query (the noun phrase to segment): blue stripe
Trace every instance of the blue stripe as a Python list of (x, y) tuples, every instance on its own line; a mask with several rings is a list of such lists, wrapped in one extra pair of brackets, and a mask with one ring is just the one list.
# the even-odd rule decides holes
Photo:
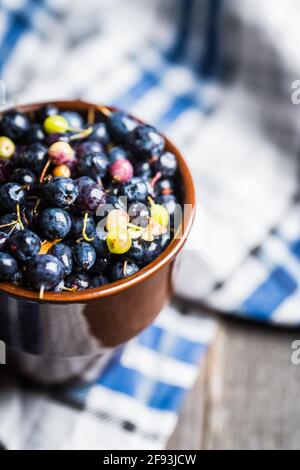
[(144, 70), (140, 79), (123, 94), (114, 100), (113, 99), (112, 105), (117, 106), (121, 108), (129, 108), (133, 103), (139, 99), (148, 91), (155, 86), (159, 84), (160, 79), (155, 73), (145, 70)]
[(292, 253), (298, 258), (300, 259), (300, 239), (298, 240), (293, 243), (292, 242), (291, 249)]
[(261, 319), (268, 319), (279, 305), (290, 295), (297, 289), (297, 284), (295, 281), (285, 269), (281, 267), (276, 267), (271, 273), (266, 281), (254, 291), (254, 293), (242, 304), (241, 309), (242, 312), (247, 314), (251, 317)]
[[(9, 13), (7, 28), (3, 38), (1, 42), (0, 49), (0, 73), (2, 73), (6, 62), (17, 45), (21, 38), (31, 27), (32, 21), (30, 18), (35, 12), (37, 7), (42, 7), (43, 0), (30, 0), (25, 3), (22, 9)], [(26, 13), (30, 10), (30, 16)]]
[[(149, 384), (149, 379), (136, 370), (130, 369), (125, 367), (120, 364), (115, 364), (113, 368), (106, 370), (100, 378), (97, 384), (123, 394), (137, 398), (139, 390), (143, 387), (143, 383)], [(153, 382), (154, 387), (148, 402), (146, 403), (149, 407), (156, 408), (161, 410), (176, 411), (180, 405), (185, 391), (183, 388), (160, 382)]]
[(169, 126), (176, 120), (177, 120), (179, 116), (191, 108), (197, 108), (198, 111), (205, 113), (205, 114), (209, 112), (209, 108), (203, 104), (199, 98), (196, 94), (190, 93), (191, 94), (180, 95), (174, 98), (174, 99), (169, 107), (161, 117), (157, 120), (156, 125), (160, 130), (164, 130)]
[[(168, 356), (186, 363), (198, 365), (202, 356), (207, 349), (207, 345), (191, 341), (179, 336), (174, 335), (155, 325), (151, 325), (138, 336), (138, 340), (140, 344), (159, 353), (162, 353)], [(166, 351), (164, 346), (167, 344), (171, 344), (170, 348)], [(167, 337), (169, 341), (165, 341)], [(163, 351), (161, 350), (163, 345)]]
[(202, 59), (201, 57), (200, 70), (201, 74), (207, 77), (214, 77), (219, 74), (220, 70), (220, 66), (219, 33), (220, 28), (219, 24), (221, 5), (221, 0), (208, 0), (208, 18), (205, 39), (205, 44)]
[(180, 0), (178, 19), (178, 24), (177, 28), (176, 37), (174, 43), (169, 50), (165, 54), (166, 58), (171, 61), (177, 61), (184, 57), (187, 47), (190, 29), (192, 16), (192, 12), (194, 0)]

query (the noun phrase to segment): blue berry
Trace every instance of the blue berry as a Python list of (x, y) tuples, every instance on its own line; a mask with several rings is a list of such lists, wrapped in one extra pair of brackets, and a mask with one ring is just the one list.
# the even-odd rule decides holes
[(13, 233), (9, 240), (9, 244), (10, 250), (17, 259), (23, 262), (27, 262), (36, 255), (39, 251), (41, 247), (41, 241), (37, 234), (29, 230), (21, 230), (21, 231)]
[(59, 110), (56, 106), (52, 104), (48, 104), (40, 108), (36, 113), (38, 119), (42, 124), (46, 118), (50, 116), (58, 115), (59, 114)]
[(78, 271), (80, 272), (73, 273), (69, 275), (65, 278), (65, 286), (70, 289), (77, 291), (85, 290), (85, 289), (89, 288), (90, 284), (90, 277), (84, 272)]
[(10, 182), (6, 183), (0, 187), (0, 204), (2, 209), (6, 211), (12, 211), (16, 210), (17, 203), (20, 207), (24, 206), (26, 199), (26, 191), (18, 183)]
[(144, 125), (144, 124), (136, 127), (127, 137), (127, 145), (131, 152), (134, 157), (140, 160), (146, 160), (150, 158), (160, 156), (164, 148), (164, 139), (152, 126)]
[(91, 279), (90, 287), (93, 288), (100, 287), (109, 283), (109, 281), (107, 277), (103, 275), (99, 274), (101, 275), (96, 276)]
[(4, 252), (0, 252), (0, 280), (1, 282), (9, 280), (18, 269), (18, 266), (16, 260), (10, 255)]
[(7, 233), (3, 232), (5, 231), (0, 231), (0, 251), (4, 250), (7, 247), (8, 243), (7, 243), (9, 238)]
[(122, 189), (122, 194), (127, 197), (128, 203), (130, 203), (136, 201), (141, 202), (145, 202), (147, 198), (148, 194), (148, 187), (145, 181), (142, 179), (138, 177), (133, 177), (129, 182), (125, 183)]
[(100, 142), (104, 146), (108, 144), (110, 140), (110, 137), (105, 123), (101, 122), (102, 123), (98, 123), (94, 124), (93, 128), (93, 132), (87, 138), (91, 141), (96, 141)]
[[(84, 219), (83, 215), (71, 215), (71, 229), (70, 234), (74, 239), (78, 239), (82, 237), (83, 235), (83, 229)], [(94, 233), (95, 233), (96, 227), (94, 220), (91, 214), (89, 214), (87, 218), (86, 228), (85, 233), (88, 237), (93, 237)]]
[(152, 170), (150, 164), (146, 161), (139, 161), (134, 163), (134, 175), (137, 176), (138, 176), (146, 180), (150, 178), (152, 174)]
[(34, 173), (28, 168), (18, 168), (13, 171), (13, 172), (9, 179), (11, 180), (9, 181), (15, 182), (21, 185), (22, 186), (27, 186), (31, 189), (33, 189), (36, 185), (36, 177)]
[(80, 158), (85, 155), (91, 153), (96, 153), (103, 152), (103, 147), (101, 143), (97, 141), (85, 141), (76, 145), (75, 149), (77, 157)]
[(46, 290), (50, 290), (54, 288), (61, 280), (63, 276), (63, 267), (60, 261), (55, 257), (51, 255), (47, 254), (42, 254), (36, 256), (29, 262), (27, 272), (28, 280), (31, 286), (36, 289), (40, 289), (42, 287)]
[(29, 130), (27, 137), (27, 142), (30, 144), (38, 142), (44, 142), (45, 138), (45, 134), (41, 125), (37, 123), (33, 123), (35, 124), (31, 124)]
[(108, 152), (108, 157), (110, 161), (111, 164), (118, 160), (128, 159), (128, 156), (125, 150), (121, 147), (112, 147)]
[(0, 125), (1, 129), (1, 134), (7, 136), (13, 140), (17, 140), (18, 141), (24, 138), (29, 130), (30, 124), (28, 116), (25, 114), (17, 112), (8, 112), (3, 114), (2, 120)]
[(139, 202), (135, 202), (129, 205), (128, 213), (130, 217), (130, 222), (135, 225), (146, 228), (145, 227), (149, 224), (148, 223), (150, 216), (150, 212), (148, 208), (144, 203)]
[(91, 268), (95, 262), (96, 258), (96, 253), (93, 247), (88, 243), (84, 242), (79, 242), (81, 243), (76, 244), (74, 248), (73, 253), (74, 260), (78, 268), (85, 271), (91, 269)]
[(43, 144), (38, 142), (30, 145), (24, 149), (20, 156), (20, 159), (23, 165), (29, 168), (36, 173), (39, 174), (41, 173), (48, 159), (48, 148)]
[(123, 279), (126, 277), (130, 276), (138, 272), (139, 268), (135, 263), (128, 261), (118, 261), (113, 265), (110, 276), (111, 281), (115, 281)]
[(116, 143), (120, 143), (124, 142), (129, 133), (137, 126), (137, 121), (126, 113), (119, 111), (112, 113), (109, 117), (108, 122), (108, 126), (113, 138)]
[(132, 244), (130, 250), (126, 253), (126, 257), (138, 264), (142, 263), (145, 256), (146, 250), (146, 245), (144, 241), (140, 240), (132, 240)]
[(77, 199), (77, 206), (80, 211), (86, 212), (95, 212), (100, 205), (105, 204), (106, 200), (106, 193), (103, 187), (96, 183), (90, 184), (81, 188)]
[(79, 159), (78, 164), (78, 170), (81, 175), (93, 177), (97, 177), (101, 178), (105, 176), (107, 172), (109, 165), (109, 161), (106, 155), (102, 152), (96, 152), (98, 153), (92, 152), (94, 153), (89, 153), (84, 155)]
[(106, 272), (111, 265), (112, 259), (112, 258), (109, 252), (105, 256), (99, 257), (96, 260), (92, 268), (93, 273), (96, 275), (102, 274), (102, 273)]
[(72, 249), (67, 244), (63, 243), (57, 243), (51, 248), (50, 253), (52, 255), (56, 257), (62, 264), (65, 276), (68, 275), (72, 272), (73, 266)]
[(177, 170), (177, 162), (176, 158), (174, 154), (170, 152), (164, 152), (154, 163), (154, 167), (156, 171), (161, 173), (161, 175), (165, 178), (169, 178), (174, 176)]
[(42, 234), (45, 238), (50, 240), (63, 238), (67, 236), (71, 228), (71, 219), (69, 214), (65, 210), (57, 208), (47, 208), (41, 212), (38, 218), (39, 224), (40, 229)]
[(70, 178), (60, 177), (53, 177), (50, 181), (46, 182), (43, 188), (46, 196), (50, 203), (54, 205), (62, 208), (70, 206), (74, 203), (79, 193), (78, 186), (75, 181)]
[(79, 113), (72, 111), (65, 111), (60, 113), (60, 115), (64, 117), (67, 120), (69, 127), (74, 129), (79, 130), (83, 128), (84, 126), (84, 121), (82, 117)]

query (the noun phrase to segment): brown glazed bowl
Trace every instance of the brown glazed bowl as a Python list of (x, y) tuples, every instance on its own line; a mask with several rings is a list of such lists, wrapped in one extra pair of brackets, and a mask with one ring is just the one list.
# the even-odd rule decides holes
[[(193, 181), (185, 160), (175, 146), (166, 137), (166, 148), (176, 155), (179, 168), (179, 182), (182, 195), (182, 203), (188, 206), (189, 210), (185, 211), (181, 238), (172, 240), (164, 252), (156, 259), (127, 280), (121, 280), (100, 288), (95, 288), (84, 291), (59, 293), (45, 292), (43, 299), (39, 299), (38, 293), (7, 283), (0, 283), (0, 340), (5, 342), (7, 349), (7, 365), (36, 381), (42, 383), (58, 383), (79, 377), (87, 380), (92, 378), (106, 362), (114, 349), (136, 335), (151, 323), (171, 296), (172, 290), (172, 275), (175, 258), (181, 250), (191, 228), (194, 214), (195, 200)], [(98, 108), (96, 104), (76, 100), (51, 102), (61, 110), (67, 109), (87, 113), (89, 108)], [(16, 110), (33, 113), (48, 102), (17, 106)]]

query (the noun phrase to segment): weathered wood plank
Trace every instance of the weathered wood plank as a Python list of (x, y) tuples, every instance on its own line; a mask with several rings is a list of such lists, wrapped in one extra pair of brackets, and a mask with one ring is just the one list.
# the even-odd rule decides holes
[(199, 380), (188, 398), (175, 432), (170, 441), (173, 448), (236, 449), (300, 449), (300, 366), (291, 364), (291, 342), (300, 338), (300, 331), (289, 332), (262, 327), (255, 325), (223, 320), (218, 335), (210, 350), (205, 367), (201, 372)]

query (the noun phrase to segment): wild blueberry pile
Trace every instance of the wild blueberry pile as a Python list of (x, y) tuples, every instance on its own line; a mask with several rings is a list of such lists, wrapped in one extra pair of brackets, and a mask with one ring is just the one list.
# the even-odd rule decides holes
[(120, 111), (112, 112), (105, 107), (91, 108), (84, 115), (74, 111), (61, 111), (54, 105), (48, 105), (30, 113), (22, 113), (15, 111), (3, 113), (0, 124), (0, 282), (7, 281), (29, 289), (39, 290), (41, 298), (44, 290), (61, 291), (75, 291), (102, 286), (134, 274), (157, 257), (168, 245), (172, 231), (172, 218), (176, 209), (177, 200), (174, 190), (177, 167), (176, 157), (165, 149), (164, 138), (151, 126), (137, 122), (134, 118)]

